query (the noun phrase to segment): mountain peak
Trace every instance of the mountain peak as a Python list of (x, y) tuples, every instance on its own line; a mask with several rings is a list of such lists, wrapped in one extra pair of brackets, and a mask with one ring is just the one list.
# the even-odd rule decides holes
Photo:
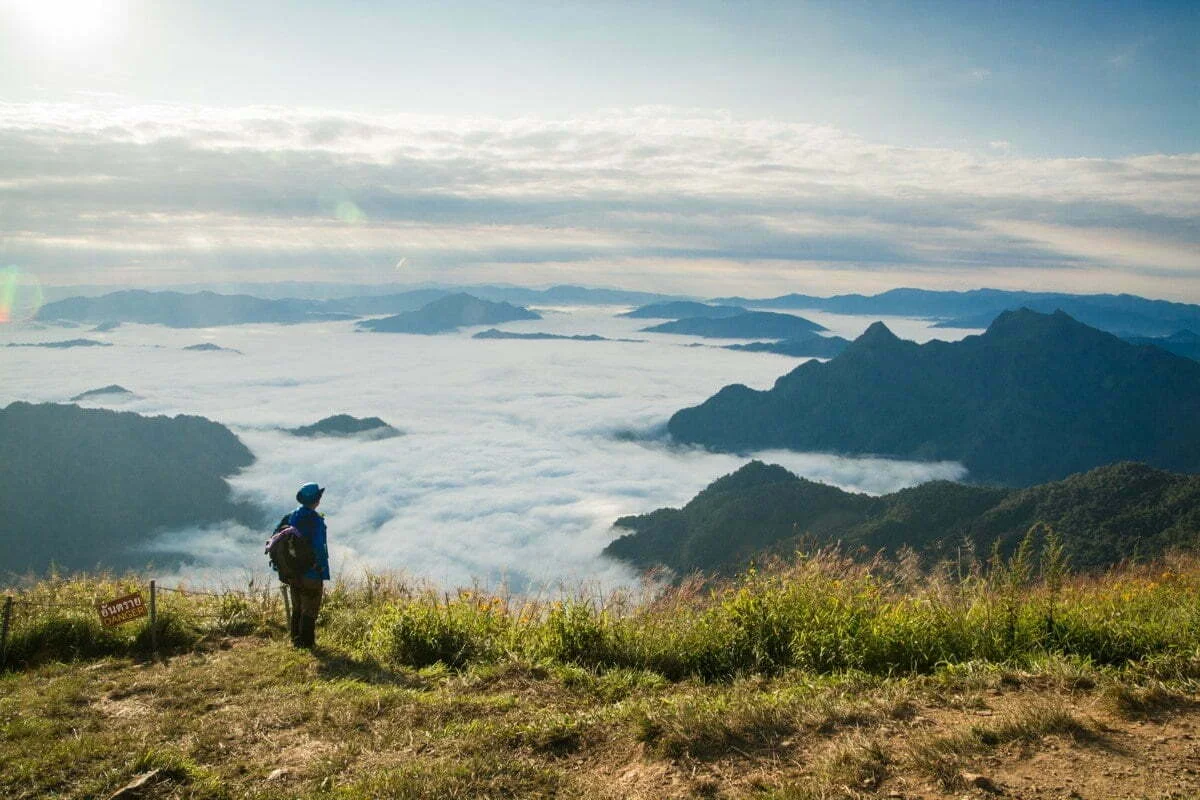
[(902, 341), (881, 321), (876, 321), (869, 326), (852, 344), (860, 346), (865, 345), (875, 347), (897, 343)]
[(1048, 314), (1035, 311), (1027, 307), (1017, 309), (1001, 312), (988, 327), (986, 333), (990, 335), (1032, 331), (1037, 332), (1049, 332), (1088, 328), (1060, 309)]

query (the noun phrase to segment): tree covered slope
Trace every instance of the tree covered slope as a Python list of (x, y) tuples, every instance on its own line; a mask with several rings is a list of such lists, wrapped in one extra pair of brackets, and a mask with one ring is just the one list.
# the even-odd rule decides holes
[(1008, 552), (1036, 522), (1048, 523), (1063, 537), (1070, 562), (1081, 568), (1101, 568), (1129, 558), (1149, 558), (1176, 547), (1193, 547), (1200, 542), (1200, 476), (1180, 475), (1129, 462), (1106, 466), (1059, 481), (1019, 490), (936, 481), (880, 497), (851, 493), (800, 478), (777, 466), (754, 461), (710, 485), (681, 509), (663, 508), (647, 514), (620, 518), (614, 524), (627, 533), (608, 545), (605, 554), (641, 568), (665, 566), (681, 574), (697, 571), (735, 572), (753, 558), (769, 552), (788, 553), (797, 547), (837, 545), (870, 553), (911, 547), (928, 559), (955, 558), (964, 545), (985, 556), (996, 541)]
[(895, 337), (882, 323), (875, 323), (840, 355), (826, 363), (808, 362), (778, 379), (770, 391), (756, 391), (741, 385), (727, 386), (699, 406), (678, 411), (667, 426), (674, 440), (734, 453), (770, 448), (882, 455), (921, 460), (953, 460), (965, 464), (973, 480), (1019, 486), (1059, 479), (1080, 471), (1123, 460), (1143, 461), (1159, 468), (1188, 473), (1200, 469), (1200, 364), (1153, 347), (1136, 346), (1080, 323), (1061, 312), (1049, 315), (1024, 310), (1002, 314), (984, 334), (952, 343), (933, 341), (921, 345)]
[(226, 477), (253, 462), (252, 453), (225, 426), (197, 416), (153, 417), (73, 406), (16, 402), (0, 411), (0, 487), (0, 569), (6, 572), (42, 571), (52, 564), (68, 569), (141, 567), (155, 558), (136, 548), (158, 530), (210, 524), (233, 518), (254, 519), (250, 509), (232, 503)]

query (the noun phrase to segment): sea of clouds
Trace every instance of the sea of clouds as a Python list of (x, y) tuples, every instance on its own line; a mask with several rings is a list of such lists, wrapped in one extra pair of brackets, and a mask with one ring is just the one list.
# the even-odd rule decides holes
[[(350, 322), (282, 326), (254, 325), (192, 330), (126, 324), (107, 333), (9, 325), (0, 329), (0, 344), (88, 337), (114, 346), (72, 349), (6, 348), (1, 405), (17, 400), (63, 402), (82, 392), (116, 382), (134, 393), (129, 399), (98, 398), (83, 404), (151, 414), (198, 414), (228, 425), (254, 453), (257, 462), (230, 480), (236, 499), (252, 502), (273, 520), (292, 508), (295, 489), (309, 480), (328, 487), (321, 510), (328, 515), (333, 570), (351, 580), (367, 569), (397, 571), (440, 585), (503, 584), (518, 590), (593, 582), (608, 585), (629, 583), (637, 577), (599, 553), (619, 532), (610, 527), (617, 517), (685, 503), (710, 482), (742, 466), (749, 458), (672, 446), (661, 434), (671, 412), (702, 401), (726, 384), (738, 382), (763, 390), (801, 361), (796, 358), (721, 350), (710, 340), (638, 332), (649, 322), (615, 317), (620, 308), (543, 308), (545, 319), (504, 325), (510, 331), (601, 335), (642, 341), (618, 342), (472, 340), (473, 329), (441, 336), (359, 333)], [(263, 571), (263, 531), (231, 523), (213, 528), (164, 532), (145, 554), (183, 550), (196, 559), (173, 577), (194, 583), (237, 583)], [(964, 477), (961, 465), (772, 451), (752, 456), (783, 465), (800, 475), (855, 491), (884, 493), (932, 479)], [(337, 413), (380, 417), (405, 434), (391, 439), (298, 438), (284, 431)], [(856, 336), (871, 319), (810, 314), (840, 336)], [(922, 320), (889, 320), (896, 333), (923, 341), (933, 334)], [(204, 341), (241, 352), (192, 352), (181, 349)], [(937, 338), (956, 338), (968, 332), (937, 330)]]

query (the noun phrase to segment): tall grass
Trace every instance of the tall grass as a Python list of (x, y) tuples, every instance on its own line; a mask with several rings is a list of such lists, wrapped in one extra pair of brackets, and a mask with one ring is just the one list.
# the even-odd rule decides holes
[[(442, 665), (455, 669), (510, 660), (575, 665), (598, 671), (631, 670), (656, 673), (668, 679), (724, 680), (740, 675), (798, 669), (820, 672), (856, 671), (878, 675), (925, 673), (945, 665), (986, 662), (1022, 665), (1057, 654), (1095, 665), (1138, 669), (1149, 675), (1200, 677), (1200, 560), (1179, 554), (1152, 565), (1128, 566), (1100, 575), (1068, 575), (1051, 534), (1039, 558), (1033, 537), (1010, 558), (920, 571), (909, 558), (858, 563), (835, 552), (823, 552), (717, 584), (695, 580), (643, 597), (616, 594), (602, 600), (581, 594), (542, 602), (474, 589), (448, 594), (414, 586), (394, 577), (373, 575), (358, 583), (340, 582), (332, 587), (322, 613), (319, 640), (327, 649), (394, 668)], [(217, 598), (160, 595), (160, 645), (184, 649), (206, 636), (257, 633), (282, 635), (282, 610), (278, 596), (270, 588)], [(146, 652), (146, 625), (103, 630), (92, 612), (47, 615), (14, 630), (9, 664)], [(25, 589), (20, 597), (50, 599), (112, 597), (129, 587), (129, 581), (80, 578), (42, 582)]]
[(282, 596), (271, 586), (195, 594), (166, 591), (156, 593), (157, 619), (152, 631), (148, 617), (115, 627), (102, 626), (95, 604), (139, 591), (149, 603), (148, 582), (136, 576), (92, 575), (61, 576), (53, 574), (40, 580), (27, 579), (1, 593), (14, 599), (5, 666), (18, 668), (43, 662), (101, 658), (107, 656), (129, 656), (142, 658), (185, 651), (207, 639), (255, 633), (269, 634), (283, 630)]

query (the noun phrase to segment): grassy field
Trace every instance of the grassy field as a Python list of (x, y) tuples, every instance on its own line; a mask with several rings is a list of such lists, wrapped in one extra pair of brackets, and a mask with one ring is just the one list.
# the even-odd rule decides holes
[(1200, 780), (1200, 561), (1183, 556), (1091, 577), (1066, 574), (1052, 544), (1001, 560), (921, 570), (912, 559), (860, 564), (826, 553), (750, 573), (720, 586), (697, 581), (638, 596), (572, 594), (540, 601), (468, 590), (445, 594), (382, 575), (334, 585), (322, 614), (315, 654), (287, 646), (279, 594), (271, 587), (215, 596), (160, 595), (157, 658), (144, 622), (103, 630), (89, 604), (136, 587), (137, 581), (108, 578), (45, 579), (12, 589), (19, 602), (6, 673), (0, 676), (0, 797), (106, 798), (137, 780), (121, 797), (238, 798), (714, 797), (775, 799), (847, 797), (1199, 797)]

